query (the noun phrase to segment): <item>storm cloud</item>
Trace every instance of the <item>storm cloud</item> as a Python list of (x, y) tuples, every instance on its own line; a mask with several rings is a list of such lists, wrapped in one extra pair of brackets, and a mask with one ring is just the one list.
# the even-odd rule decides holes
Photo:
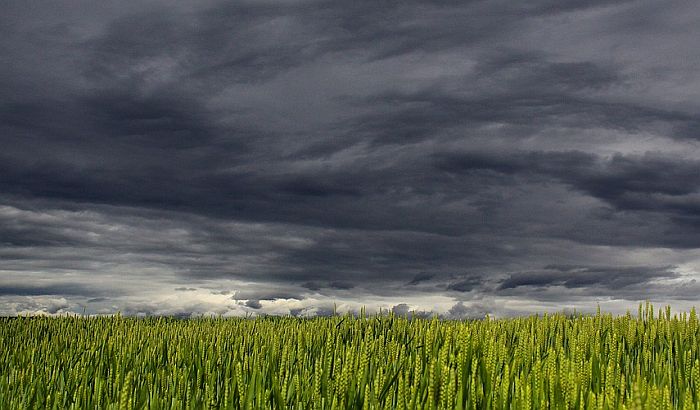
[(700, 6), (685, 2), (615, 1), (450, 2), (299, 1), (285, 2), (235, 2), (7, 3), (0, 18), (0, 267), (0, 314), (105, 313), (195, 315), (291, 314), (297, 316), (378, 310), (461, 318), (602, 307), (621, 312), (646, 299), (684, 309), (693, 303), (700, 262), (700, 52), (696, 46)]

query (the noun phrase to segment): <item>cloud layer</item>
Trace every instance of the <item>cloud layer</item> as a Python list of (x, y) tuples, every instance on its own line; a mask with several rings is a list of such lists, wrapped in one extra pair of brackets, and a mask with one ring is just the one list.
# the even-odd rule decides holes
[(541, 1), (518, 5), (507, 2), (268, 2), (204, 3), (157, 2), (8, 4), (0, 20), (0, 211), (0, 314), (69, 312), (190, 315), (205, 314), (320, 314), (361, 309), (440, 313), (448, 317), (508, 315), (567, 308), (625, 310), (647, 299), (684, 308), (695, 302), (700, 259), (700, 75), (697, 70), (700, 7), (686, 2), (616, 1)]

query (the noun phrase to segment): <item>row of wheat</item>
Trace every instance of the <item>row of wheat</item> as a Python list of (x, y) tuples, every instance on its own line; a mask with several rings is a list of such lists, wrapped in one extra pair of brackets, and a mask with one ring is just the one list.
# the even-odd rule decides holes
[(271, 317), (253, 319), (231, 318), (203, 318), (195, 319), (102, 317), (22, 318), (0, 319), (0, 408), (104, 409), (159, 408), (330, 408), (467, 409), (588, 408), (611, 409), (671, 408), (700, 409), (700, 331), (695, 311), (672, 316), (668, 309), (656, 314), (648, 303), (634, 316), (589, 315), (583, 316), (550, 315), (498, 320), (449, 321), (387, 316), (341, 316), (307, 319)]

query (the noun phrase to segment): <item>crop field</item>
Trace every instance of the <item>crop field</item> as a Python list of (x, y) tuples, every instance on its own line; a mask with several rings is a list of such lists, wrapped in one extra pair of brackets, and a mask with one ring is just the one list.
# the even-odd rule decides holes
[(229, 408), (352, 409), (499, 409), (503, 408), (698, 409), (700, 404), (700, 334), (696, 311), (677, 315), (645, 305), (640, 307), (638, 315), (613, 316), (606, 314), (583, 316), (550, 315), (494, 320), (453, 321), (385, 316), (340, 316), (304, 319), (287, 317), (189, 319), (108, 317), (0, 318), (0, 409), (48, 408), (53, 409)]

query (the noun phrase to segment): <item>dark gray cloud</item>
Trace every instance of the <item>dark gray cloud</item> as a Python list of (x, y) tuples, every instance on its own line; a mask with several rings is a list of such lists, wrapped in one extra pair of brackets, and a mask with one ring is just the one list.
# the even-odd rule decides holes
[(7, 4), (0, 18), (0, 203), (0, 314), (77, 312), (147, 314), (329, 314), (335, 301), (341, 310), (356, 312), (364, 305), (377, 309), (436, 313), (455, 318), (556, 309), (555, 303), (593, 303), (602, 297), (624, 301), (652, 298), (668, 302), (691, 300), (700, 263), (700, 84), (696, 21), (700, 8), (686, 2), (613, 1), (453, 2), (305, 2), (178, 3), (158, 2)]
[(39, 284), (18, 284), (11, 285), (0, 285), (0, 296), (41, 296), (48, 295), (71, 296), (91, 296), (109, 294), (108, 289), (93, 288), (81, 283), (49, 283), (45, 285)]
[(468, 292), (475, 289), (481, 285), (481, 281), (479, 277), (473, 277), (468, 279), (462, 280), (456, 282), (450, 283), (447, 287), (448, 290), (452, 290), (460, 292)]
[(665, 266), (658, 267), (648, 266), (607, 267), (597, 266), (548, 266), (540, 270), (512, 274), (503, 280), (496, 292), (508, 298), (526, 294), (530, 298), (550, 303), (562, 302), (562, 293), (566, 294), (567, 303), (574, 303), (586, 310), (591, 311), (581, 303), (591, 299), (604, 300), (614, 298), (629, 303), (644, 300), (666, 300), (687, 305), (695, 303), (699, 289), (697, 279), (683, 275), (677, 267)]
[[(477, 175), (485, 173), (500, 179), (501, 183), (554, 182), (564, 184), (575, 190), (607, 203), (618, 215), (623, 212), (628, 213), (651, 214), (666, 221), (664, 229), (670, 231), (665, 235), (638, 237), (623, 236), (616, 239), (631, 245), (640, 241), (647, 245), (653, 243), (662, 246), (697, 248), (700, 244), (693, 227), (699, 217), (700, 161), (648, 153), (628, 156), (617, 154), (606, 158), (578, 151), (532, 151), (526, 152), (496, 153), (492, 152), (444, 153), (436, 156), (436, 167), (450, 174)], [(607, 242), (598, 238), (599, 243)]]
[(262, 305), (259, 300), (252, 299), (245, 301), (245, 306), (249, 307), (253, 309), (261, 309), (262, 307)]
[(500, 289), (510, 289), (525, 286), (543, 287), (556, 286), (562, 286), (568, 288), (579, 288), (600, 287), (612, 291), (635, 285), (646, 284), (651, 281), (661, 279), (676, 278), (681, 276), (672, 270), (673, 267), (597, 267), (558, 265), (551, 265), (538, 272), (528, 272), (511, 275), (501, 283)]
[(420, 283), (428, 281), (434, 278), (435, 276), (436, 275), (432, 273), (423, 272), (416, 274), (408, 283), (408, 285), (416, 285)]

